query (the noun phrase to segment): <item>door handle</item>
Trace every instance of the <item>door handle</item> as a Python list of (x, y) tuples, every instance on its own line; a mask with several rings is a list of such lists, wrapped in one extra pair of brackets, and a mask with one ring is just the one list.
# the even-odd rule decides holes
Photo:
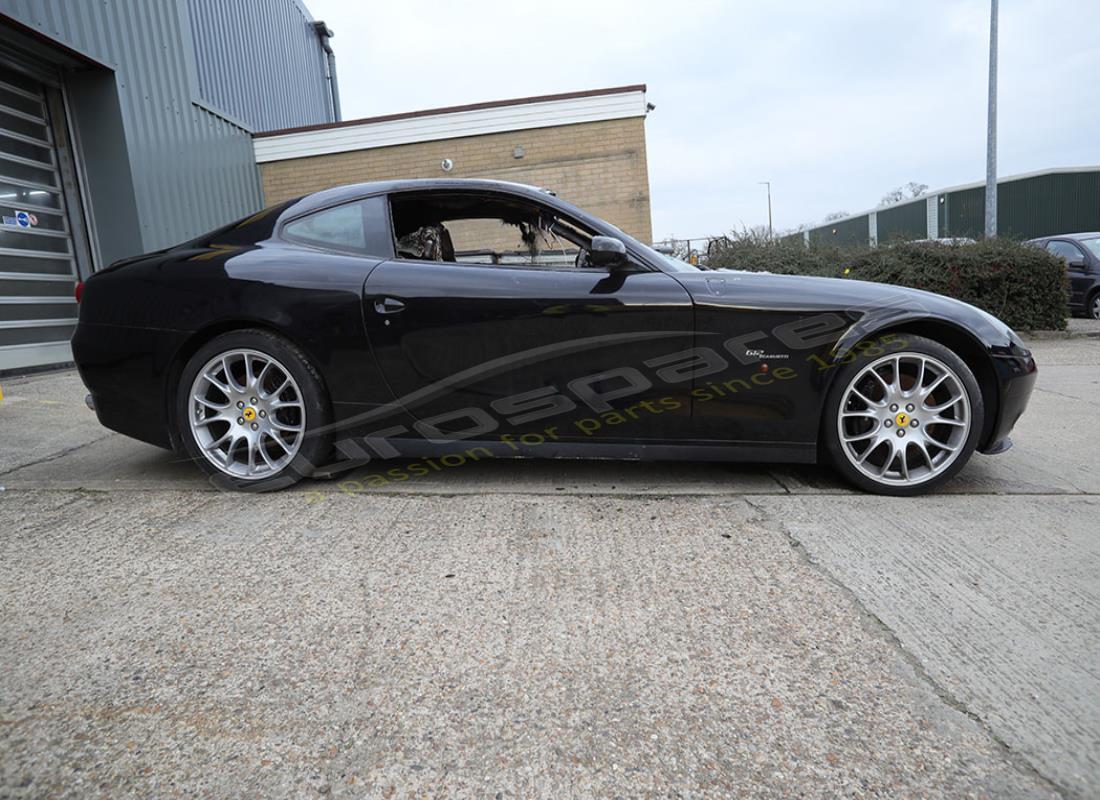
[(389, 297), (379, 297), (374, 302), (374, 309), (376, 313), (385, 315), (399, 313), (405, 309), (405, 304), (401, 301), (395, 298)]

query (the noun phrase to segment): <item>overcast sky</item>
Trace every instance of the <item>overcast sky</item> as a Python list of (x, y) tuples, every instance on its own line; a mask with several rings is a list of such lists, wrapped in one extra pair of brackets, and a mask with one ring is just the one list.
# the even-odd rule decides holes
[[(818, 222), (829, 212), (867, 210), (893, 187), (913, 180), (937, 188), (984, 179), (989, 0), (716, 2), (631, 0), (426, 2), (377, 3), (360, 0), (305, 0), (312, 13), (334, 29), (341, 97), (345, 119), (464, 103), (639, 83), (648, 84), (648, 99), (658, 107), (646, 120), (654, 237), (707, 235), (767, 223), (766, 194), (757, 181), (771, 180), (776, 229)], [(999, 170), (1001, 176), (1051, 167), (1100, 164), (1100, 0), (1001, 0)]]

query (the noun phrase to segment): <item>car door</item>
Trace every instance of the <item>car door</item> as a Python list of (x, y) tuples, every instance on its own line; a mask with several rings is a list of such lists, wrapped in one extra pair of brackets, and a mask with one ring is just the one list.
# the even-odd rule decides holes
[(1092, 284), (1094, 279), (1088, 270), (1088, 260), (1085, 253), (1076, 243), (1066, 240), (1052, 240), (1047, 243), (1047, 250), (1054, 255), (1061, 257), (1066, 261), (1070, 295), (1069, 300), (1070, 306), (1075, 309), (1082, 308), (1085, 302), (1087, 293)]
[(629, 442), (683, 437), (690, 425), (690, 383), (662, 368), (663, 360), (692, 346), (693, 316), (691, 297), (672, 276), (638, 263), (616, 270), (539, 265), (466, 263), (395, 258), (378, 265), (364, 286), (364, 317), (373, 352), (394, 396), (419, 423), (417, 430), (427, 438), (476, 440), (526, 435), (566, 441)]

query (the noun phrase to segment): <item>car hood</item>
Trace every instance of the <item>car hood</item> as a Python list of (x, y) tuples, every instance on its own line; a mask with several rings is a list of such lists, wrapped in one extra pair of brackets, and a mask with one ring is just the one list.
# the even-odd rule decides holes
[(714, 270), (675, 274), (697, 305), (741, 308), (746, 310), (803, 313), (833, 312), (846, 315), (855, 324), (876, 329), (910, 320), (935, 319), (967, 330), (991, 348), (1023, 349), (1023, 343), (1006, 324), (987, 312), (964, 302), (931, 292), (893, 285), (838, 278), (783, 275), (732, 270)]

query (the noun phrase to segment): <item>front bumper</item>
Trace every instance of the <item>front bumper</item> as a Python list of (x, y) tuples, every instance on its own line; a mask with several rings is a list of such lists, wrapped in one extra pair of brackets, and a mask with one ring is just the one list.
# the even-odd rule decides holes
[(1020, 417), (1026, 409), (1037, 378), (1037, 365), (1029, 352), (1025, 355), (995, 355), (992, 360), (999, 392), (994, 424), (990, 432), (978, 449), (983, 454), (991, 455), (1005, 452), (1011, 445), (1009, 435)]

